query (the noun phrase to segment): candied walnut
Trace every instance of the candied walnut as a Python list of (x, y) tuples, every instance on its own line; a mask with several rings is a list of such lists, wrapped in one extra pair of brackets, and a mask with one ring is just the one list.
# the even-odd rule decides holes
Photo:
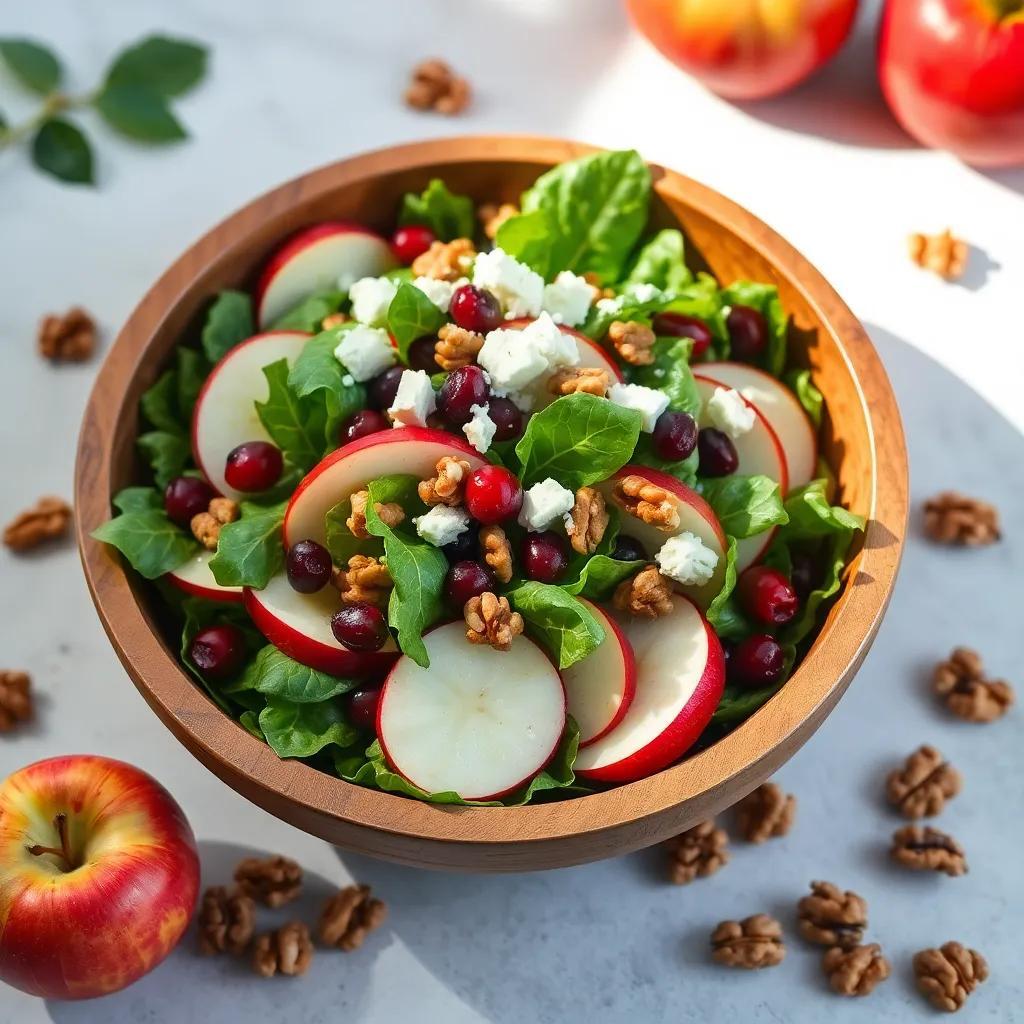
[(207, 888), (204, 894), (198, 916), (199, 951), (205, 955), (214, 955), (226, 951), (237, 955), (244, 952), (253, 937), (255, 926), (255, 905), (252, 898), (222, 886)]
[(430, 59), (422, 62), (413, 69), (411, 81), (405, 95), (406, 104), (417, 110), (430, 110), (447, 115), (458, 114), (467, 107), (471, 99), (471, 89), (467, 80), (455, 74), (447, 63), (439, 59)]
[(360, 947), (368, 934), (380, 926), (387, 917), (387, 908), (384, 902), (371, 896), (371, 888), (367, 885), (353, 885), (341, 889), (327, 901), (321, 915), (318, 928), (319, 939), (326, 945), (336, 947), (346, 952), (350, 952)]
[(234, 500), (224, 497), (215, 497), (209, 502), (208, 511), (218, 523), (222, 525), (237, 521), (240, 515), (240, 507)]
[(929, 538), (939, 543), (970, 546), (986, 545), (999, 540), (1001, 536), (998, 510), (992, 504), (952, 491), (944, 491), (927, 500), (924, 505), (924, 531)]
[(728, 863), (729, 858), (727, 833), (722, 829), (716, 827), (714, 820), (706, 820), (667, 842), (670, 855), (669, 878), (675, 884), (687, 884), (695, 879), (709, 876)]
[(210, 512), (201, 512), (193, 516), (190, 522), (190, 528), (193, 535), (207, 550), (215, 551), (218, 545), (221, 525)]
[(414, 277), (421, 276), (454, 282), (463, 277), (465, 272), (477, 254), (472, 240), (465, 238), (460, 238), (449, 242), (436, 241), (431, 244), (430, 248), (415, 259), (411, 267)]
[(486, 203), (479, 206), (477, 210), (477, 215), (486, 237), (491, 240), (495, 239), (499, 229), (504, 222), (519, 214), (519, 210), (517, 206), (511, 203)]
[(427, 506), (435, 506), (441, 504), (454, 507), (462, 504), (466, 479), (470, 472), (470, 465), (468, 461), (450, 456), (443, 456), (436, 464), (434, 477), (420, 482), (417, 489), (420, 498)]
[(300, 922), (292, 921), (271, 932), (261, 935), (256, 939), (253, 949), (253, 968), (259, 975), (269, 978), (278, 973), (288, 976), (299, 976), (305, 974), (309, 967), (313, 956), (313, 947), (307, 926)]
[(629, 475), (616, 482), (613, 491), (613, 497), (627, 513), (667, 533), (671, 533), (677, 529), (680, 521), (678, 511), (668, 492), (647, 481), (644, 477), (637, 475)]
[(1010, 684), (1002, 680), (985, 679), (982, 661), (977, 653), (967, 648), (956, 647), (948, 659), (936, 666), (933, 677), (933, 688), (953, 714), (967, 721), (982, 723), (990, 722), (1002, 717), (1013, 703), (1015, 694)]
[(655, 359), (653, 348), (656, 336), (650, 327), (637, 321), (622, 322), (617, 320), (612, 322), (608, 330), (608, 337), (619, 356), (623, 361), (632, 365), (651, 365)]
[(234, 878), (243, 894), (252, 897), (270, 908), (277, 908), (297, 897), (301, 891), (302, 881), (302, 868), (293, 860), (280, 856), (274, 856), (264, 859), (252, 857), (243, 859), (237, 866), (234, 873)]
[(976, 951), (963, 946), (958, 942), (952, 941), (944, 944), (939, 949), (931, 948), (920, 951), (913, 957), (913, 966), (918, 988), (921, 992), (937, 1009), (953, 1012), (959, 1010), (976, 987), (987, 979), (989, 973), (987, 964), (983, 956)]
[(464, 618), (467, 626), (466, 637), (472, 644), (488, 644), (498, 651), (506, 651), (510, 649), (513, 638), (523, 632), (524, 624), (522, 616), (517, 612), (512, 612), (507, 598), (498, 596), (491, 592), (486, 592), (478, 597), (471, 598), (464, 607)]
[(584, 555), (593, 554), (601, 542), (609, 523), (609, 518), (604, 496), (593, 487), (582, 487), (576, 491), (574, 505), (571, 512), (572, 526), (569, 531), (571, 547), (577, 552)]
[(670, 614), (673, 610), (672, 589), (670, 581), (660, 574), (656, 566), (648, 565), (633, 577), (624, 581), (617, 586), (613, 596), (613, 604), (618, 610), (649, 618), (655, 618)]
[(784, 959), (785, 953), (781, 927), (778, 921), (766, 914), (757, 914), (740, 921), (722, 921), (715, 929), (711, 936), (712, 958), (717, 962), (727, 966), (753, 969), (778, 965)]
[(31, 720), (33, 713), (30, 676), (26, 672), (10, 670), (0, 670), (0, 733), (8, 733), (21, 724)]
[(918, 266), (931, 271), (948, 280), (959, 279), (965, 271), (969, 256), (969, 245), (964, 241), (952, 235), (951, 230), (947, 229), (936, 235), (929, 235), (922, 233), (913, 233), (908, 238), (908, 250), (910, 257)]
[(450, 372), (472, 364), (483, 345), (485, 340), (483, 335), (460, 327), (453, 323), (447, 323), (438, 332), (438, 340), (435, 344), (434, 362), (444, 371)]
[(928, 870), (942, 872), (954, 877), (967, 873), (968, 867), (963, 849), (951, 836), (928, 826), (908, 825), (894, 832), (890, 853), (893, 859), (902, 866), (915, 870)]
[(325, 317), (321, 322), (320, 327), (322, 331), (326, 331), (342, 325), (349, 322), (349, 316), (341, 312), (336, 312)]
[(366, 602), (382, 608), (387, 605), (394, 584), (386, 564), (372, 556), (356, 555), (349, 558), (346, 569), (333, 568), (331, 583), (340, 592), (343, 602), (350, 604), (360, 602)]
[(785, 836), (790, 830), (795, 816), (796, 798), (791, 794), (785, 794), (775, 782), (767, 782), (760, 786), (736, 804), (737, 823), (741, 834), (746, 841), (758, 844), (770, 838)]
[(886, 791), (889, 801), (900, 810), (905, 817), (913, 819), (934, 816), (941, 812), (947, 800), (956, 796), (960, 792), (962, 780), (957, 770), (945, 761), (936, 749), (928, 745), (923, 745), (906, 759), (904, 766), (891, 772), (887, 778)]
[[(362, 539), (368, 539), (371, 535), (366, 527), (366, 508), (369, 496), (367, 490), (361, 490), (353, 493), (350, 497), (351, 512), (346, 521), (346, 525), (355, 538)], [(401, 506), (393, 502), (383, 503), (377, 502), (374, 507), (379, 518), (389, 527), (395, 527), (405, 519), (405, 514)]]
[(95, 323), (89, 314), (80, 307), (73, 307), (63, 315), (47, 315), (40, 322), (37, 339), (40, 355), (52, 361), (84, 361), (92, 355), (95, 347), (96, 333)]
[(830, 882), (814, 881), (811, 885), (811, 894), (804, 897), (798, 903), (798, 927), (801, 935), (808, 941), (822, 945), (850, 949), (860, 943), (867, 925), (867, 903), (858, 895), (850, 891), (843, 891)]
[(551, 394), (561, 396), (576, 393), (584, 393), (604, 398), (613, 382), (610, 374), (606, 369), (581, 367), (565, 367), (559, 369), (548, 379), (547, 388)]
[(847, 996), (864, 996), (870, 994), (878, 984), (890, 976), (891, 970), (889, 962), (882, 954), (880, 946), (876, 943), (866, 945), (858, 945), (848, 949), (835, 947), (826, 951), (821, 963), (831, 988), (837, 993)]
[(48, 541), (60, 538), (66, 533), (71, 523), (72, 508), (60, 498), (49, 496), (38, 500), (35, 506), (19, 514), (4, 530), (3, 539), (5, 545), (15, 551), (23, 551), (31, 549)]
[(507, 583), (511, 580), (513, 572), (512, 549), (504, 530), (500, 526), (490, 525), (480, 529), (479, 538), (485, 562), (493, 571), (499, 582)]

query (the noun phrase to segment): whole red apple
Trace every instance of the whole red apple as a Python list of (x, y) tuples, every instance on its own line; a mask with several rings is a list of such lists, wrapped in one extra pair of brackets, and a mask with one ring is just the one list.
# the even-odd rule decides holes
[(48, 998), (79, 999), (111, 993), (131, 984), (163, 960), (182, 936), (194, 912), (199, 882), (199, 865), (193, 833), (176, 801), (151, 776), (125, 763), (94, 755), (72, 755), (41, 761), (17, 771), (0, 783), (0, 979), (23, 991)]

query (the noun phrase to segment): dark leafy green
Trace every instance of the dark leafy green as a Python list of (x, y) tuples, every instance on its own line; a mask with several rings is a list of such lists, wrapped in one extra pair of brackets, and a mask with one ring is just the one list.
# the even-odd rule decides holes
[(404, 196), (399, 214), (400, 225), (417, 224), (429, 227), (441, 241), (448, 241), (462, 237), (473, 237), (475, 225), (473, 201), (468, 197), (453, 195), (441, 179), (432, 179), (421, 195), (409, 193)]
[(210, 562), (210, 569), (218, 583), (223, 586), (249, 586), (260, 590), (283, 568), (284, 552), (281, 534), (286, 502), (264, 508), (244, 501), (241, 505), (241, 518), (221, 527), (216, 553)]
[(298, 397), (289, 386), (289, 368), (287, 359), (282, 359), (262, 369), (268, 385), (268, 399), (263, 402), (255, 402), (258, 417), (273, 441), (291, 463), (308, 472), (324, 455), (326, 407), (317, 395)]
[(669, 398), (669, 410), (685, 412), (697, 419), (701, 411), (702, 401), (689, 362), (692, 343), (689, 339), (671, 339), (663, 338), (657, 340), (654, 347), (654, 362), (650, 365), (631, 368), (630, 376), (631, 382), (647, 387), (661, 389)]
[(0, 39), (0, 56), (11, 72), (24, 86), (41, 95), (46, 95), (56, 89), (60, 82), (62, 74), (60, 62), (54, 53), (46, 47), (34, 41), (23, 38), (6, 37)]
[(161, 143), (181, 140), (187, 137), (186, 131), (174, 115), (164, 96), (154, 88), (134, 82), (111, 81), (106, 84), (95, 102), (96, 108), (109, 125), (124, 135), (135, 140), (151, 143)]
[(315, 703), (300, 703), (269, 696), (265, 707), (259, 714), (258, 723), (268, 743), (278, 756), (284, 758), (301, 758), (313, 756), (328, 746), (346, 747), (353, 744), (359, 733), (348, 721), (337, 698)]
[(420, 337), (436, 334), (445, 321), (444, 315), (422, 290), (407, 282), (401, 282), (390, 304), (387, 315), (388, 329), (398, 347), (399, 357), (407, 362), (409, 346)]
[(74, 184), (94, 184), (94, 165), (91, 147), (84, 133), (69, 121), (59, 118), (48, 118), (40, 127), (33, 138), (32, 147), (32, 159), (35, 166), (62, 181)]
[(143, 486), (133, 486), (123, 489), (113, 497), (112, 504), (121, 512), (140, 512), (163, 508), (163, 500), (161, 494), (156, 488)]
[(356, 681), (329, 675), (294, 661), (273, 645), (263, 646), (246, 668), (239, 688), (252, 689), (270, 698), (299, 704), (320, 703), (347, 692), (356, 686)]
[(636, 573), (647, 564), (644, 560), (630, 561), (617, 560), (606, 554), (594, 554), (585, 563), (577, 580), (560, 586), (565, 592), (598, 601), (607, 599), (618, 584)]
[(339, 311), (346, 298), (345, 292), (331, 290), (312, 295), (305, 299), (280, 317), (271, 327), (272, 330), (285, 330), (302, 331), (312, 334), (320, 333), (322, 320)]
[(183, 433), (163, 431), (151, 431), (137, 437), (137, 445), (142, 455), (150, 466), (157, 485), (162, 489), (175, 477), (182, 475), (191, 458), (190, 442)]
[(202, 347), (210, 362), (214, 364), (236, 345), (252, 336), (254, 332), (254, 324), (251, 298), (248, 294), (240, 291), (224, 290), (217, 297), (208, 312), (202, 332)]
[(509, 590), (507, 596), (512, 607), (522, 615), (529, 633), (555, 657), (561, 670), (585, 657), (598, 647), (604, 638), (604, 629), (587, 607), (574, 596), (559, 586), (531, 581), (527, 581)]
[[(201, 630), (211, 626), (232, 625), (241, 631), (247, 652), (250, 656), (256, 654), (266, 642), (255, 628), (242, 606), (234, 603), (216, 602), (197, 597), (187, 597), (181, 603), (183, 618), (182, 638), (180, 651), (183, 664), (200, 683), (215, 703), (230, 714), (234, 714), (233, 705), (244, 707), (250, 706), (252, 695), (246, 687), (239, 684), (239, 678), (245, 674), (245, 670), (233, 678), (223, 681), (214, 681), (206, 678), (192, 660), (190, 653), (192, 641)], [(258, 703), (262, 707), (262, 697)]]
[(508, 219), (498, 229), (495, 239), (495, 245), (520, 262), (525, 264), (546, 279), (550, 278), (556, 270), (552, 263), (552, 232), (546, 212), (539, 209), (529, 213), (519, 214)]
[(207, 64), (207, 49), (189, 41), (154, 35), (120, 52), (107, 73), (107, 85), (146, 87), (162, 97), (176, 97), (193, 88), (205, 76)]
[(350, 327), (345, 325), (321, 333), (305, 344), (289, 373), (288, 388), (301, 399), (315, 397), (322, 404), (325, 448), (331, 449), (336, 446), (341, 423), (355, 412), (366, 407), (367, 395), (364, 385), (353, 381), (346, 383), (346, 371), (334, 354), (341, 334)]
[(118, 549), (141, 576), (154, 579), (182, 565), (200, 551), (199, 546), (192, 536), (181, 529), (168, 518), (161, 507), (142, 508), (140, 489), (133, 488), (130, 495), (123, 491), (117, 497), (130, 509), (109, 520), (92, 532), (93, 537)]
[(692, 282), (693, 276), (685, 263), (683, 234), (675, 229), (666, 229), (659, 232), (639, 250), (625, 279), (624, 284), (649, 284), (665, 291), (679, 291)]
[(712, 507), (725, 533), (738, 539), (744, 539), (764, 532), (772, 527), (785, 524), (788, 520), (778, 483), (764, 475), (742, 476), (734, 475), (725, 477), (703, 479), (700, 483), (700, 492)]

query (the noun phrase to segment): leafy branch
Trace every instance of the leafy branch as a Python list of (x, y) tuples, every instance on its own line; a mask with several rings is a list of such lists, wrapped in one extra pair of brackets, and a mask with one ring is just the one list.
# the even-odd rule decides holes
[(58, 57), (48, 48), (32, 40), (8, 37), (0, 38), (0, 59), (23, 86), (44, 99), (38, 111), (19, 125), (9, 125), (0, 113), (0, 152), (30, 139), (33, 162), (39, 169), (63, 181), (82, 184), (94, 184), (94, 164), (91, 144), (82, 129), (62, 115), (70, 111), (92, 108), (118, 133), (134, 140), (149, 143), (167, 143), (184, 139), (187, 134), (168, 102), (195, 87), (206, 74), (207, 49), (192, 42), (153, 35), (117, 54), (99, 87), (76, 96), (62, 91), (63, 68)]

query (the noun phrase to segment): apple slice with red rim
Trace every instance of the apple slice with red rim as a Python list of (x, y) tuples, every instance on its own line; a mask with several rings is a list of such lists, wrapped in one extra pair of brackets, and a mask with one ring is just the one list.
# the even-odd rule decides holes
[(295, 491), (286, 510), (283, 531), (285, 547), (289, 547), (301, 540), (310, 539), (322, 544), (325, 540), (325, 516), (331, 508), (379, 477), (397, 474), (411, 474), (425, 479), (434, 475), (437, 462), (445, 455), (467, 460), (473, 470), (488, 462), (468, 442), (444, 431), (430, 428), (404, 427), (379, 432), (350, 443), (330, 454), (309, 472)]
[(625, 715), (634, 697), (636, 686), (636, 664), (633, 649), (619, 625), (605, 610), (583, 598), (577, 598), (586, 605), (605, 629), (605, 638), (599, 646), (585, 658), (562, 670), (562, 678), (566, 692), (568, 713), (573, 717), (580, 729), (580, 748), (592, 744), (617, 726)]
[(719, 639), (694, 603), (677, 594), (673, 597), (674, 609), (669, 615), (654, 619), (635, 617), (623, 621), (623, 630), (635, 653), (637, 675), (635, 696), (624, 717), (614, 728), (579, 752), (573, 771), (584, 780), (614, 783), (630, 782), (654, 774), (678, 760), (703, 732), (720, 700), (724, 688), (725, 662)]
[(407, 656), (400, 657), (385, 680), (378, 709), (377, 735), (388, 765), (406, 780), (429, 793), (453, 791), (468, 800), (490, 800), (509, 795), (547, 766), (557, 749), (565, 727), (565, 693), (559, 674), (545, 652), (526, 636), (516, 636), (509, 651), (498, 651), (487, 645), (469, 644), (462, 621), (439, 626), (423, 636), (431, 667), (424, 669)]
[(257, 414), (255, 402), (267, 399), (268, 387), (263, 368), (284, 358), (292, 365), (310, 337), (306, 332), (276, 331), (257, 335), (235, 346), (215, 365), (199, 393), (192, 418), (192, 448), (195, 461), (212, 487), (222, 495), (241, 501), (247, 496), (230, 487), (225, 478), (225, 465), (228, 454), (237, 446), (249, 441), (271, 440)]
[(262, 328), (272, 324), (304, 299), (316, 293), (334, 289), (345, 290), (359, 278), (380, 276), (397, 264), (387, 240), (362, 225), (344, 221), (329, 221), (310, 226), (291, 237), (270, 258), (258, 281), (255, 294), (258, 322)]
[(346, 647), (336, 639), (331, 628), (331, 617), (341, 606), (338, 592), (329, 585), (312, 594), (302, 594), (292, 588), (284, 572), (272, 578), (263, 590), (244, 588), (244, 605), (255, 625), (269, 642), (295, 661), (314, 669), (336, 676), (382, 676), (399, 656), (394, 640), (390, 638), (381, 650), (374, 652), (357, 652)]
[(204, 550), (165, 575), (171, 584), (190, 595), (202, 597), (208, 600), (240, 604), (243, 600), (242, 586), (222, 586), (215, 579), (209, 567), (209, 563), (215, 552)]

